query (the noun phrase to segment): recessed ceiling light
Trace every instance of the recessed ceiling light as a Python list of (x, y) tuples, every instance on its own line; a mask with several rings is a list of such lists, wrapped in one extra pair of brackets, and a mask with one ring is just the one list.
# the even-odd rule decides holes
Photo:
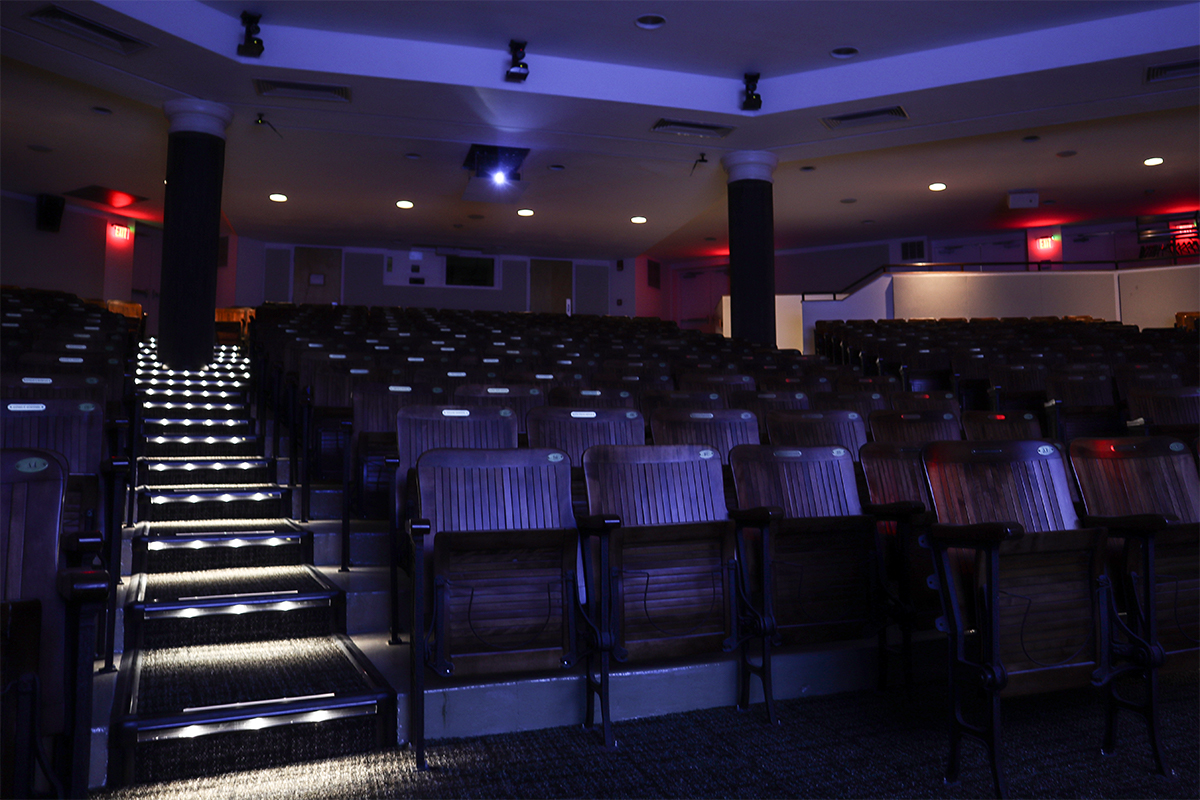
[(813, 166), (806, 166), (808, 165), (798, 168), (804, 172), (810, 172), (815, 171), (816, 168)]
[(407, 200), (401, 200), (396, 203), (396, 207), (403, 209), (410, 209), (414, 207), (414, 202)]
[(470, 214), (467, 219), (476, 220), (483, 220), (485, 217), (481, 214)]
[(640, 216), (634, 216), (630, 218), (631, 223), (636, 224), (644, 224), (647, 222), (647, 218), (639, 215)]
[(1164, 159), (1161, 157), (1152, 157), (1144, 160), (1144, 165), (1149, 166), (1155, 166), (1160, 165), (1164, 163)]
[(94, 106), (90, 109), (96, 114), (104, 116), (110, 115), (114, 112), (112, 110), (106, 107), (100, 106)]
[(856, 48), (851, 46), (844, 46), (842, 47), (837, 47), (830, 51), (830, 56), (839, 59), (847, 59), (852, 58), (858, 55), (860, 51)]
[(524, 208), (520, 209), (516, 212), (518, 216), (525, 217), (530, 217), (534, 215), (534, 211), (532, 209)]
[(1065, 150), (1057, 153), (1056, 156), (1063, 158), (1068, 158), (1077, 155), (1077, 151), (1071, 150)]
[(455, 223), (451, 226), (456, 229), (460, 229), (464, 227), (462, 223)]
[(561, 171), (565, 170), (565, 166), (561, 164), (552, 164), (548, 166), (548, 170), (555, 171)]
[(936, 182), (931, 184), (927, 187), (931, 191), (938, 192), (943, 191), (947, 189), (946, 183)]
[(1024, 137), (1023, 136), (1022, 141), (1030, 143), (1040, 141), (1040, 135), (1028, 135)]
[(871, 219), (865, 219), (861, 221), (861, 224), (867, 225), (876, 223), (875, 222), (875, 220)]
[(52, 148), (48, 146), (44, 145), (36, 144), (29, 144), (28, 147), (29, 150), (40, 153), (47, 153), (52, 152)]
[(288, 198), (285, 194), (279, 193), (273, 193), (269, 195), (269, 199), (274, 202), (280, 203), (287, 202)]
[(1057, 201), (1053, 199), (1049, 199), (1042, 201), (1043, 206), (1044, 205), (1055, 205)]
[(856, 198), (846, 198), (841, 200), (840, 199), (840, 203), (845, 204), (852, 204), (857, 202)]
[(405, 154), (405, 158), (411, 160), (419, 160), (422, 156), (418, 153), (413, 152)]
[(656, 14), (648, 14), (636, 18), (636, 25), (640, 28), (648, 30), (655, 30), (662, 27), (666, 21), (663, 16)]
[(708, 241), (713, 242), (717, 241), (717, 238), (712, 236), (708, 236), (710, 237), (705, 237), (705, 241)]

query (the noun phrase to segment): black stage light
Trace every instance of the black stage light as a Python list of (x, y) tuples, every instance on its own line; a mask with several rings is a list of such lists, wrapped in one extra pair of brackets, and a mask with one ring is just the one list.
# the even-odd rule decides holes
[(245, 29), (244, 43), (237, 46), (237, 55), (247, 57), (260, 57), (264, 49), (263, 41), (255, 36), (261, 31), (258, 23), (261, 18), (261, 14), (253, 14), (244, 10), (241, 14), (241, 21)]
[(505, 80), (509, 82), (524, 82), (528, 76), (529, 72), (528, 66), (524, 61), (525, 55), (526, 41), (510, 40), (509, 49), (512, 61), (511, 65), (507, 70), (505, 74)]
[(745, 111), (757, 111), (761, 109), (762, 105), (762, 100), (761, 96), (757, 91), (757, 86), (760, 75), (759, 73), (746, 73), (744, 76), (745, 88), (745, 96), (741, 108)]

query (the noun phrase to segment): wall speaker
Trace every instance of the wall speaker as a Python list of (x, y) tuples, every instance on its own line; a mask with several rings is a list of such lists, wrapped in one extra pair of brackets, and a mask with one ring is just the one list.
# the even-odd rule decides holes
[(36, 200), (36, 227), (38, 231), (59, 232), (65, 205), (65, 197), (43, 194), (38, 194)]

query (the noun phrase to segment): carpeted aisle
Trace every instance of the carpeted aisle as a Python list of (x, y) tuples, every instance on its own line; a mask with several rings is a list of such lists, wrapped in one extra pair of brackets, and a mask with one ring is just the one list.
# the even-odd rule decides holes
[[(619, 749), (603, 752), (595, 736), (576, 727), (430, 743), (430, 772), (416, 773), (409, 752), (398, 750), (203, 779), (136, 787), (105, 795), (108, 800), (243, 798), (308, 798), (326, 800), (369, 798), (515, 798), (610, 797), (615, 798), (918, 797), (963, 798), (992, 796), (992, 784), (981, 746), (966, 744), (962, 784), (950, 788), (941, 783), (946, 755), (942, 693), (937, 686), (923, 686), (908, 700), (898, 691), (886, 694), (864, 692), (780, 702), (781, 728), (770, 730), (760, 705), (746, 713), (720, 708), (618, 723)], [(1164, 747), (1178, 778), (1169, 781), (1153, 774), (1143, 725), (1135, 717), (1123, 716), (1119, 752), (1107, 758), (1099, 754), (1103, 715), (1092, 691), (1008, 699), (1004, 711), (1006, 761), (1011, 792), (1017, 798), (1197, 798), (1200, 794), (1200, 683), (1196, 674), (1163, 677), (1162, 723)]]

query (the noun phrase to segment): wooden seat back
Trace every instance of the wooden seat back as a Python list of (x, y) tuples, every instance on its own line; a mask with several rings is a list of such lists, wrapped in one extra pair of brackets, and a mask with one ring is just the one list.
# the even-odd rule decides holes
[(871, 412), (868, 418), (868, 424), (873, 440), (877, 442), (909, 443), (920, 444), (931, 441), (950, 440), (959, 440), (963, 438), (962, 428), (958, 416), (948, 411), (894, 411), (884, 410)]
[(742, 536), (740, 553), (753, 602), (760, 604), (780, 637), (787, 642), (815, 642), (864, 637), (873, 619), (874, 519), (861, 513), (854, 460), (844, 447), (831, 446), (791, 448), (763, 445), (740, 445), (731, 451), (730, 458), (740, 509), (778, 507), (786, 516), (772, 527), (765, 538)]
[[(56, 580), (60, 555), (60, 521), (69, 466), (61, 454), (45, 449), (6, 446), (0, 453), (0, 597), (3, 602), (34, 601), (40, 606), (40, 626), (48, 645), (65, 631), (65, 605), (57, 593)], [(63, 725), (62, 687), (66, 665), (63, 645), (40, 647), (30, 641), (9, 641), (6, 635), (6, 659), (23, 662), (26, 668), (37, 672), (42, 688), (38, 711), (46, 734), (59, 733)]]
[(1041, 691), (1089, 683), (1092, 671), (1099, 667), (1101, 646), (1097, 634), (1096, 583), (1103, 568), (1104, 532), (1082, 529), (1070, 498), (1068, 473), (1061, 451), (1049, 442), (1035, 440), (1000, 442), (934, 442), (924, 446), (923, 459), (939, 523), (961, 526), (983, 523), (1019, 523), (1025, 535), (987, 547), (988, 562), (972, 577), (974, 588), (984, 599), (971, 620), (963, 617), (969, 607), (963, 598), (952, 597), (956, 582), (939, 575), (951, 592), (942, 596), (948, 615), (960, 617), (963, 633), (972, 626), (994, 640), (998, 649), (987, 657), (1004, 665), (1010, 693)]
[(429, 521), (434, 541), (433, 581), (438, 595), (432, 610), (437, 669), (458, 675), (559, 668), (574, 662), (573, 622), (578, 541), (571, 507), (569, 461), (564, 452), (545, 447), (517, 450), (437, 449), (424, 452), (416, 465), (420, 517)]
[(548, 390), (548, 405), (555, 407), (582, 408), (619, 408), (638, 409), (638, 393), (636, 389), (624, 388), (615, 389), (592, 387), (591, 388), (559, 386)]
[(593, 580), (608, 579), (616, 621), (613, 627), (617, 646), (632, 660), (721, 650), (730, 632), (730, 572), (733, 561), (732, 525), (727, 519), (719, 454), (713, 448), (689, 445), (658, 445), (630, 446), (598, 445), (583, 453), (590, 514), (620, 517), (623, 524), (608, 537), (611, 576), (593, 576)]
[[(1155, 535), (1155, 562), (1158, 584), (1156, 601), (1158, 638), (1168, 654), (1197, 650), (1200, 639), (1200, 479), (1192, 456), (1185, 444), (1169, 437), (1125, 437), (1097, 439), (1079, 438), (1070, 443), (1070, 456), (1088, 515), (1108, 517), (1149, 514), (1164, 515), (1173, 522)], [(1134, 552), (1127, 554), (1125, 569), (1129, 573), (1142, 569)], [(1136, 580), (1129, 585), (1140, 593), (1141, 587)], [(1140, 598), (1140, 605), (1145, 608), (1145, 598)]]
[(525, 416), (531, 408), (546, 405), (546, 395), (541, 387), (529, 384), (515, 384), (509, 385), (497, 384), (467, 384), (457, 387), (454, 391), (454, 402), (466, 406), (504, 408), (511, 409), (514, 413), (520, 434), (525, 432)]
[(600, 444), (641, 445), (645, 443), (644, 422), (640, 413), (628, 408), (598, 408), (590, 409), (543, 406), (530, 409), (527, 418), (529, 447), (552, 447), (566, 452), (572, 466), (582, 467), (584, 451), (591, 446)]
[(890, 397), (892, 409), (899, 411), (921, 411), (926, 410), (951, 412), (957, 416), (961, 414), (961, 408), (956, 395), (953, 391), (935, 390), (931, 391), (915, 391), (895, 392)]
[(1026, 411), (993, 412), (989, 411), (969, 410), (963, 412), (961, 420), (966, 441), (977, 441), (1026, 440), (1042, 438), (1043, 433), (1041, 423), (1035, 413)]
[(722, 462), (727, 464), (730, 449), (740, 444), (759, 444), (759, 427), (757, 418), (752, 412), (733, 409), (716, 409), (706, 410), (679, 408), (658, 408), (651, 415), (650, 426), (654, 444), (669, 445), (686, 444), (711, 446), (717, 450)]
[(857, 452), (867, 441), (867, 430), (862, 415), (853, 411), (772, 411), (767, 414), (768, 439), (772, 445), (787, 446), (839, 445), (849, 450), (857, 460)]

